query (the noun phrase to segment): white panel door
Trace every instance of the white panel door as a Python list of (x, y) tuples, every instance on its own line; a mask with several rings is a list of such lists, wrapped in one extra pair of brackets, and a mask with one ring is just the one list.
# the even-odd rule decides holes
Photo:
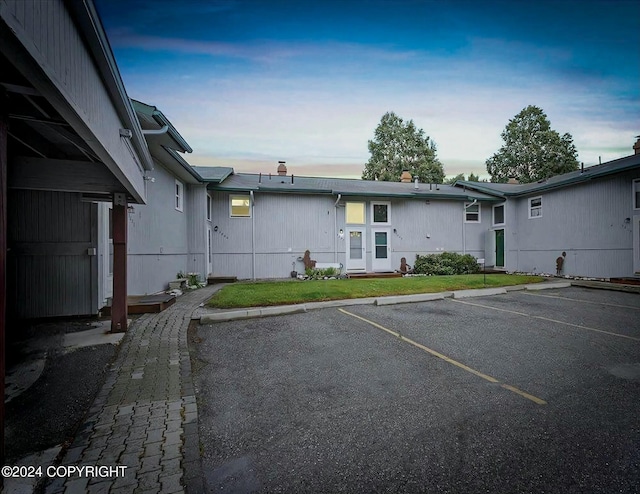
[(634, 258), (633, 264), (634, 274), (640, 275), (640, 215), (633, 216), (633, 260)]
[(346, 231), (346, 238), (347, 242), (346, 251), (346, 267), (347, 271), (366, 271), (365, 238), (365, 228), (348, 228)]
[(391, 266), (390, 251), (389, 239), (390, 241), (389, 229), (372, 229), (372, 270), (375, 272), (385, 272), (392, 271)]

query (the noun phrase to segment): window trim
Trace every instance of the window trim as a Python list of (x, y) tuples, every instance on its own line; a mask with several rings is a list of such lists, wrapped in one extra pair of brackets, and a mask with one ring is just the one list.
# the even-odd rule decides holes
[[(481, 223), (481, 210), (482, 210), (480, 202), (473, 204), (473, 200), (472, 202), (464, 202), (463, 207), (464, 223), (478, 224)], [(477, 206), (478, 210), (477, 212), (469, 212), (467, 208), (472, 205)], [(479, 218), (476, 220), (469, 220), (467, 214), (477, 214)]]
[(212, 220), (212, 197), (208, 194), (205, 196), (207, 197), (206, 201), (207, 207), (206, 205), (207, 211), (207, 220), (210, 221)]
[[(364, 201), (348, 201), (346, 202), (345, 203), (345, 225), (366, 225), (366, 219), (367, 221), (366, 214), (366, 202)], [(363, 206), (362, 211), (363, 211), (363, 215), (364, 217), (362, 222), (360, 223), (352, 223), (348, 222), (348, 218), (347, 209), (349, 204), (358, 204)]]
[[(503, 203), (494, 205), (492, 208), (492, 226), (504, 226), (506, 223), (506, 202)], [(495, 218), (495, 211), (497, 207), (502, 207), (503, 209), (503, 219), (502, 223), (496, 223)]]
[[(537, 196), (529, 198), (528, 199), (528, 219), (534, 219), (541, 218), (543, 215), (543, 203), (542, 196)], [(540, 201), (540, 206), (536, 206), (534, 207), (539, 208), (540, 214), (535, 216), (532, 215), (532, 201), (539, 199)]]
[[(251, 196), (248, 194), (235, 194), (233, 195), (229, 195), (229, 214), (230, 218), (251, 218), (252, 213), (251, 200)], [(244, 199), (246, 198), (249, 202), (249, 208), (248, 215), (243, 215), (233, 214), (232, 203), (234, 198), (239, 198)]]
[(184, 184), (177, 179), (175, 181), (176, 188), (175, 191), (175, 199), (174, 206), (177, 211), (183, 212), (184, 206)]
[[(371, 211), (370, 224), (373, 226), (391, 226), (391, 201), (372, 201), (370, 204), (370, 213)], [(387, 205), (387, 222), (375, 222), (374, 207), (377, 205)]]
[(640, 210), (640, 199), (637, 203), (636, 200), (636, 194), (640, 193), (640, 178), (636, 179), (632, 179), (632, 207), (633, 211)]

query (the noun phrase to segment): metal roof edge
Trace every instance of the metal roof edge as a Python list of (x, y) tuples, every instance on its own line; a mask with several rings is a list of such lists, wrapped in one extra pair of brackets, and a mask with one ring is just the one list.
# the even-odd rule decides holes
[(463, 181), (459, 180), (454, 183), (456, 187), (460, 186), (465, 187), (469, 189), (475, 190), (479, 192), (484, 193), (501, 198), (505, 198), (505, 195), (509, 195), (512, 193), (507, 193), (490, 188), (485, 186), (479, 185), (475, 182)]
[(183, 158), (178, 154), (178, 152), (172, 149), (165, 146), (162, 146), (163, 149), (168, 152), (170, 156), (174, 158), (184, 169), (186, 171), (194, 178), (203, 184), (205, 181), (195, 169)]

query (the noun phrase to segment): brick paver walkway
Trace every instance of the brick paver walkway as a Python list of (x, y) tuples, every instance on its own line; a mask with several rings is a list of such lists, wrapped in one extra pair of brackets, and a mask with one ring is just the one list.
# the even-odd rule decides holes
[(128, 466), (123, 476), (111, 477), (78, 477), (56, 478), (47, 485), (46, 493), (158, 493), (203, 492), (203, 486), (198, 439), (197, 409), (187, 344), (187, 331), (193, 311), (216, 291), (217, 286), (209, 286), (180, 296), (174, 305), (160, 313), (143, 315), (133, 322), (121, 344), (117, 359), (110, 369), (104, 385), (89, 412), (88, 418), (63, 459), (61, 465)]

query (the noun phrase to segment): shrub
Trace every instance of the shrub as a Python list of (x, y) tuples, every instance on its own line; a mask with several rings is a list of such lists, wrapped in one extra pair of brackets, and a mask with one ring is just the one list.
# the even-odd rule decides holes
[(325, 277), (335, 277), (340, 273), (336, 268), (328, 267), (330, 268), (323, 269), (305, 268), (305, 275), (311, 279), (321, 279)]
[(475, 257), (469, 254), (464, 255), (450, 252), (444, 252), (440, 254), (416, 255), (416, 260), (414, 264), (414, 274), (440, 275), (472, 274), (479, 272), (480, 268)]

